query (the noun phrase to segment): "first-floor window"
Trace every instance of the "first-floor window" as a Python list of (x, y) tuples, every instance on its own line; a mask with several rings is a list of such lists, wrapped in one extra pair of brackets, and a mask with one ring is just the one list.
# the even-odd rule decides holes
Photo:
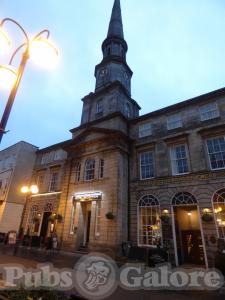
[(58, 183), (59, 173), (57, 172), (53, 172), (51, 175), (51, 179), (49, 188), (49, 192), (54, 192), (56, 191), (58, 187)]
[(212, 170), (225, 168), (225, 138), (223, 137), (218, 137), (216, 138), (215, 138), (207, 140), (207, 146), (210, 163)]
[(161, 234), (160, 213), (160, 206), (158, 201), (154, 196), (150, 195), (145, 195), (147, 196), (142, 197), (138, 204), (138, 208), (139, 230), (139, 245), (146, 246), (156, 246), (161, 244)]
[(86, 181), (93, 180), (95, 176), (95, 161), (94, 159), (90, 159), (86, 161), (85, 168), (85, 179)]
[(96, 216), (95, 231), (95, 237), (99, 237), (100, 235), (100, 228), (101, 212), (101, 201), (97, 201), (96, 204)]
[(219, 238), (225, 239), (225, 189), (221, 189), (221, 190), (215, 193), (213, 199), (213, 203), (215, 216), (216, 226), (217, 224), (218, 234)]
[(75, 181), (79, 182), (80, 180), (81, 166), (80, 162), (79, 164), (78, 162), (75, 166)]
[(44, 178), (45, 178), (44, 174), (39, 174), (36, 179), (36, 184), (40, 192), (43, 191), (44, 183)]
[(154, 157), (153, 152), (145, 152), (140, 154), (140, 176), (142, 180), (147, 179), (153, 178), (154, 176)]
[(102, 159), (100, 159), (99, 164), (99, 178), (103, 178), (104, 176), (104, 160)]
[(189, 172), (188, 159), (187, 148), (185, 144), (181, 145), (178, 145), (171, 148), (171, 156), (172, 170), (172, 174), (174, 175), (178, 175), (185, 174)]

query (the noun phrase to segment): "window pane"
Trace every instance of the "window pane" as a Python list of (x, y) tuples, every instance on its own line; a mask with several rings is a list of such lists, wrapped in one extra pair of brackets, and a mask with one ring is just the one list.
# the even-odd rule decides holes
[(178, 114), (170, 116), (167, 119), (167, 129), (169, 130), (182, 127), (183, 126), (181, 116)]
[(154, 177), (154, 162), (153, 153), (151, 152), (148, 152), (140, 154), (140, 163), (141, 179), (148, 179)]
[(94, 179), (95, 171), (95, 160), (89, 160), (86, 162), (85, 169), (85, 180), (87, 181), (92, 180)]
[(139, 245), (155, 246), (159, 245), (161, 242), (160, 209), (159, 205), (158, 205), (154, 205), (159, 202), (153, 197), (151, 196), (145, 196), (139, 203)]
[(184, 174), (189, 172), (188, 161), (187, 153), (185, 145), (178, 145), (180, 146), (176, 146), (171, 149), (171, 155), (172, 171), (173, 175), (175, 175)]
[(224, 137), (218, 137), (220, 138), (216, 138), (209, 140), (207, 140), (207, 146), (209, 157), (210, 162), (212, 170), (213, 169), (218, 169), (225, 168), (225, 142)]
[(143, 124), (139, 126), (139, 136), (140, 138), (144, 137), (149, 136), (152, 134), (152, 128), (151, 123), (145, 123), (147, 124)]
[(205, 105), (201, 107), (200, 106), (200, 111), (201, 121), (203, 121), (216, 118), (219, 117), (220, 114), (219, 111), (217, 104), (218, 103), (211, 103), (206, 105)]

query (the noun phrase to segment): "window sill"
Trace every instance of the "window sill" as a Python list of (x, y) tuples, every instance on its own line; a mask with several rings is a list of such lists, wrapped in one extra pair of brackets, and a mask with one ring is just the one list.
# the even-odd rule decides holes
[(140, 177), (140, 181), (144, 181), (154, 179), (157, 177), (151, 177), (149, 178), (143, 178), (145, 179), (141, 178)]
[(186, 172), (186, 173), (172, 174), (171, 176), (181, 176), (190, 174), (190, 172)]

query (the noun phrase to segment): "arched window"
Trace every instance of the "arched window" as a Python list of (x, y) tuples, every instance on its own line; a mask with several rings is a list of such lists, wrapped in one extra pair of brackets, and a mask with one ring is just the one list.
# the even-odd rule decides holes
[(183, 192), (176, 194), (173, 199), (172, 201), (172, 205), (176, 206), (179, 205), (196, 205), (197, 203), (197, 201), (193, 195), (187, 192)]
[(90, 159), (86, 161), (85, 168), (85, 180), (87, 181), (92, 180), (94, 179), (95, 171), (95, 161), (94, 159)]
[(156, 246), (160, 244), (161, 242), (161, 234), (160, 213), (160, 206), (158, 201), (154, 196), (150, 195), (146, 195), (140, 199), (138, 206), (138, 217), (139, 235), (138, 233), (139, 239), (138, 244), (141, 246)]
[(218, 234), (219, 238), (225, 239), (225, 189), (221, 189), (214, 194), (213, 199), (213, 206), (215, 217)]

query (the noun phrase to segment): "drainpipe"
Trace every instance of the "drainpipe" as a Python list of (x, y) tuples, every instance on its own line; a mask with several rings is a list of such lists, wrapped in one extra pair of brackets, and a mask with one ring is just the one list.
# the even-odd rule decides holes
[(66, 196), (66, 200), (64, 212), (63, 224), (62, 227), (60, 241), (60, 248), (62, 248), (63, 236), (65, 225), (65, 220), (67, 208), (68, 201), (69, 191), (70, 184), (72, 171), (73, 161), (73, 159), (71, 159), (70, 164), (69, 174), (67, 187)]

